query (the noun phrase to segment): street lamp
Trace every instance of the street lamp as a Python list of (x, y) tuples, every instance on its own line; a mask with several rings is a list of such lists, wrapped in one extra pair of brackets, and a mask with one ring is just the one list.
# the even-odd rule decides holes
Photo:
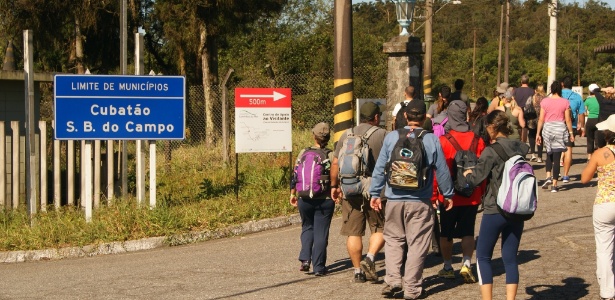
[(434, 13), (427, 16), (426, 21), (420, 24), (418, 27), (414, 28), (413, 32), (411, 33), (413, 34), (419, 29), (427, 22), (436, 14), (447, 5), (450, 3), (455, 4), (453, 5), (461, 4), (462, 2), (458, 0), (453, 0), (455, 1), (451, 1), (447, 2), (443, 5), (437, 10)]
[(416, 0), (395, 0), (397, 20), (402, 29), (400, 36), (405, 36), (409, 35), (407, 29), (410, 25), (412, 21), (414, 11), (414, 7), (416, 3)]

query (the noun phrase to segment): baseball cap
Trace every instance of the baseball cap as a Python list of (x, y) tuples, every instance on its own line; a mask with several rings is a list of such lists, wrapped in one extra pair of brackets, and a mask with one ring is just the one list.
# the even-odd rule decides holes
[(378, 114), (380, 114), (380, 109), (378, 105), (372, 102), (365, 102), (360, 108), (360, 112), (361, 116), (367, 118), (371, 118)]
[(590, 84), (588, 88), (589, 92), (593, 92), (594, 91), (597, 89), (599, 89), (599, 86), (597, 84), (593, 83), (591, 84)]
[(611, 115), (610, 115), (607, 120), (597, 123), (596, 126), (597, 129), (602, 131), (604, 130), (608, 130), (612, 132), (615, 132), (615, 114)]
[(322, 122), (315, 125), (312, 131), (315, 136), (322, 137), (326, 137), (330, 135), (330, 129), (328, 124), (324, 122)]
[(426, 107), (424, 102), (418, 99), (414, 99), (408, 103), (405, 110), (408, 114), (416, 114), (414, 115), (426, 114)]

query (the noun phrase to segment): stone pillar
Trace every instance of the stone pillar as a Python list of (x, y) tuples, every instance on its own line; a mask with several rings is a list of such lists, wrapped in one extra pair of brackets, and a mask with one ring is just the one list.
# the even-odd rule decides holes
[(422, 44), (419, 38), (408, 36), (396, 36), (389, 41), (383, 44), (383, 52), (388, 54), (387, 65), (388, 65), (387, 80), (387, 107), (386, 118), (387, 129), (392, 129), (392, 119), (391, 114), (396, 104), (404, 100), (404, 90), (409, 85), (414, 85), (416, 93), (416, 98), (423, 99), (422, 75), (423, 71)]

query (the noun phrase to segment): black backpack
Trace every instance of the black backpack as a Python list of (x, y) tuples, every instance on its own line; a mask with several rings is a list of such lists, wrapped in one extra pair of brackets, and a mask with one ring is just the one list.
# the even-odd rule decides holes
[[(390, 159), (386, 166), (387, 180), (388, 184), (391, 188), (409, 190), (418, 190), (424, 188), (429, 168), (423, 142), (423, 135), (429, 132), (420, 128), (413, 131), (406, 129), (398, 129), (399, 138), (393, 149)], [(414, 132), (415, 137), (411, 139), (410, 134)]]
[(470, 197), (474, 191), (474, 187), (469, 184), (463, 175), (464, 171), (474, 168), (478, 162), (478, 157), (475, 155), (480, 137), (475, 134), (470, 145), (469, 149), (463, 149), (451, 134), (448, 133), (443, 136), (451, 143), (451, 145), (455, 148), (456, 152), (454, 159), (454, 163), (451, 170), (454, 183), (454, 189), (456, 194), (465, 197)]

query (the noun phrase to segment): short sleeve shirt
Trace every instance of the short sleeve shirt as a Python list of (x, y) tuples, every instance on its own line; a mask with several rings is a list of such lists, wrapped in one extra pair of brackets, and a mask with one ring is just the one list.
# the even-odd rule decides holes
[(588, 118), (596, 118), (596, 120), (599, 116), (600, 106), (595, 96), (589, 96), (585, 101), (585, 106), (587, 110), (588, 114)]
[(437, 103), (432, 103), (427, 112), (427, 114), (428, 114), (433, 118), (438, 115), (437, 110)]
[(576, 93), (569, 89), (562, 89), (562, 98), (566, 99), (570, 102), (570, 106), (572, 113), (572, 127), (577, 129), (577, 123), (578, 115), (585, 113), (585, 106), (582, 99), (580, 95)]
[[(397, 114), (401, 108), (401, 103), (397, 103), (394, 108), (392, 112), (392, 116), (395, 117), (397, 116)], [(403, 102), (404, 104), (408, 104), (408, 103), (413, 100), (404, 100)]]
[(549, 97), (543, 99), (540, 104), (542, 110), (544, 110), (544, 123), (553, 122), (565, 122), (565, 112), (570, 106), (569, 102), (563, 98), (555, 98)]
[(523, 107), (525, 107), (527, 101), (529, 97), (533, 96), (535, 92), (534, 89), (527, 87), (519, 87), (515, 89), (514, 88), (513, 95), (518, 106)]

